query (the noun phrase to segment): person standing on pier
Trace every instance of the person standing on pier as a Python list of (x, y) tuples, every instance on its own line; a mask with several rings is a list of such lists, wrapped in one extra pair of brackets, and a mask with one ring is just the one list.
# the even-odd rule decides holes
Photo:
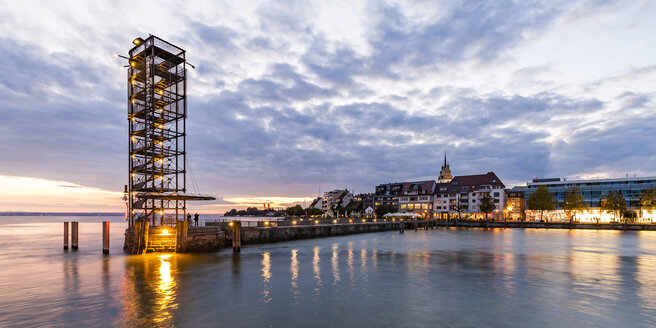
[(195, 226), (198, 226), (199, 219), (199, 215), (200, 214), (196, 213), (194, 215)]
[(192, 218), (190, 213), (188, 213), (187, 216), (188, 226), (191, 226), (192, 224)]

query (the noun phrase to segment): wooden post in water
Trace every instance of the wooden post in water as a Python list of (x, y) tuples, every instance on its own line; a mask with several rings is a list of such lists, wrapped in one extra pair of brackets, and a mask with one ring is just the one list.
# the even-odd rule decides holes
[(176, 252), (178, 253), (182, 253), (186, 252), (186, 243), (188, 228), (187, 222), (183, 221), (177, 221), (176, 224)]
[(404, 232), (404, 222), (400, 220), (399, 221), (399, 233), (403, 234)]
[(235, 253), (240, 252), (241, 248), (241, 221), (233, 220), (232, 223), (232, 239), (233, 253)]
[(142, 225), (142, 223), (138, 221), (137, 221), (133, 223), (134, 231), (132, 237), (132, 247), (131, 254), (138, 254), (139, 247), (140, 243), (140, 233)]
[(110, 226), (109, 221), (104, 221), (102, 222), (103, 228), (103, 254), (109, 254), (109, 236)]
[(63, 242), (63, 247), (66, 251), (69, 247), (69, 222), (64, 222), (64, 232), (63, 236), (64, 238)]
[(142, 246), (143, 248), (140, 254), (143, 254), (147, 252), (148, 242), (149, 226), (149, 222), (147, 219), (144, 223), (143, 228), (143, 242)]
[(78, 248), (78, 223), (77, 221), (73, 221), (72, 223), (71, 221), (71, 234), (72, 232), (71, 244), (73, 250), (77, 250)]

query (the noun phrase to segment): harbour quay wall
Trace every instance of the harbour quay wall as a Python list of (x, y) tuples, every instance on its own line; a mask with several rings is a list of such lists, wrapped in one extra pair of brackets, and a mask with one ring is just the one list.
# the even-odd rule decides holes
[(230, 245), (231, 241), (230, 233), (218, 227), (189, 227), (186, 236), (185, 246), (183, 249), (184, 252), (203, 252), (214, 251)]
[[(370, 222), (366, 223), (333, 224), (317, 225), (292, 226), (270, 227), (243, 227), (241, 230), (241, 242), (244, 245), (277, 242), (301, 239), (305, 239), (326, 237), (393, 230), (399, 230), (399, 222)], [(186, 239), (186, 243), (185, 252), (200, 252), (215, 251), (224, 247), (229, 247), (232, 243), (232, 234), (230, 228), (214, 227), (189, 227)], [(407, 222), (406, 228), (412, 223)]]

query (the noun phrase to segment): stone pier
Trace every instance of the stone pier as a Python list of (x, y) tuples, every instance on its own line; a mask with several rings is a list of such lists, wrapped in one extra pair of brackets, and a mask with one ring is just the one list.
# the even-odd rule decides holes
[[(368, 222), (364, 223), (332, 224), (276, 227), (241, 227), (241, 244), (247, 246), (252, 244), (267, 243), (303, 239), (316, 238), (394, 230), (399, 230), (399, 222)], [(178, 247), (178, 252), (204, 252), (215, 251), (232, 245), (232, 232), (230, 227), (215, 227), (188, 227), (186, 234), (172, 234), (178, 238), (185, 238), (183, 248)], [(130, 252), (133, 242), (133, 233), (127, 228), (125, 235), (124, 251)], [(149, 247), (147, 251), (164, 252), (170, 252), (175, 251), (175, 245), (166, 244), (165, 247)], [(165, 243), (157, 238), (157, 234), (149, 234), (149, 246), (156, 244), (160, 245)]]

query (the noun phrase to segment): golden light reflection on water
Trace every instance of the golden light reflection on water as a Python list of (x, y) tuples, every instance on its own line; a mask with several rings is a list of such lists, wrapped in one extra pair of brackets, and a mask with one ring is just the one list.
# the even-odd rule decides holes
[(179, 254), (148, 254), (147, 255), (131, 256), (126, 259), (127, 268), (129, 273), (129, 278), (121, 293), (123, 298), (126, 302), (124, 315), (122, 321), (124, 326), (167, 326), (172, 325), (172, 321), (178, 308), (177, 293), (178, 284), (177, 279), (177, 262)]
[(316, 245), (313, 249), (314, 254), (312, 263), (313, 265), (313, 270), (315, 282), (316, 283), (315, 294), (318, 296), (320, 293), (322, 286), (321, 274), (320, 261), (320, 247)]
[(352, 284), (354, 280), (354, 252), (352, 246), (353, 246), (353, 242), (349, 242), (348, 244), (347, 259), (347, 265), (349, 274), (349, 278), (351, 282)]
[(262, 296), (260, 300), (265, 303), (271, 302), (270, 292), (271, 286), (270, 281), (272, 276), (271, 273), (271, 260), (269, 252), (266, 252), (262, 254), (262, 258), (263, 257), (261, 262), (262, 266), (262, 275), (264, 286), (264, 288), (262, 292)]
[(161, 254), (159, 257), (159, 279), (157, 287), (157, 295), (156, 299), (159, 306), (159, 311), (157, 311), (154, 320), (157, 323), (162, 322), (171, 318), (173, 310), (178, 306), (173, 303), (175, 294), (176, 283), (172, 276), (171, 269), (171, 254)]
[(298, 249), (292, 249), (291, 254), (290, 272), (291, 274), (290, 290), (293, 300), (293, 304), (296, 305), (300, 303), (299, 298), (300, 293), (298, 284), (299, 272), (298, 253)]
[(656, 276), (652, 269), (656, 267), (656, 257), (653, 255), (646, 255), (644, 256), (640, 256), (637, 261), (638, 265), (638, 271), (636, 274), (636, 280), (638, 283), (639, 288), (637, 292), (637, 295), (640, 301), (639, 304), (645, 311), (644, 312), (647, 317), (652, 320), (656, 320), (656, 301), (656, 282)]
[(337, 284), (341, 279), (340, 280), (339, 259), (339, 244), (336, 243), (332, 245), (332, 258), (331, 258), (333, 277), (333, 284)]

